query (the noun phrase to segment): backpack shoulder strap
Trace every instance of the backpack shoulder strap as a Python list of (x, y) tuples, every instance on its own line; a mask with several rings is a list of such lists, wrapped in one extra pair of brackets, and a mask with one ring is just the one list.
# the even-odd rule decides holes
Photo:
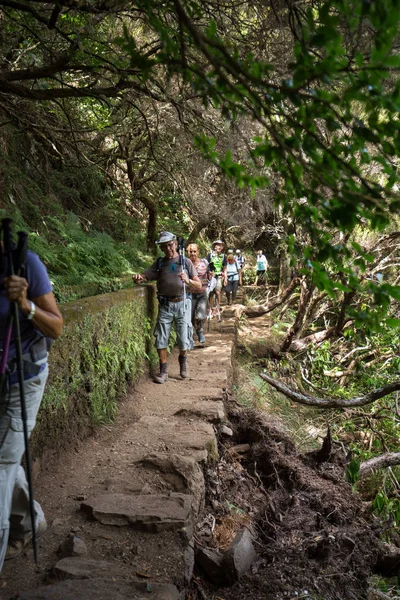
[(156, 271), (158, 272), (162, 270), (164, 261), (164, 257), (158, 257), (156, 264)]

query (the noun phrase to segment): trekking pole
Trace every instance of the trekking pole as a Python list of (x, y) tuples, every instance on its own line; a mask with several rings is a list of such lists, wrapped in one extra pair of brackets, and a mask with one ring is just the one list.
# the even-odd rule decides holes
[[(3, 341), (1, 361), (0, 362), (0, 368), (1, 386), (0, 390), (2, 393), (6, 378), (7, 363), (11, 338), (14, 316), (12, 307), (10, 303), (7, 318), (5, 336)], [(12, 253), (14, 246), (12, 239), (12, 235), (8, 233), (11, 223), (10, 219), (3, 219), (2, 223), (3, 237), (3, 254), (6, 259), (5, 263), (9, 262), (12, 258)], [(10, 273), (6, 273), (7, 276)]]
[[(183, 272), (185, 265), (185, 251), (184, 240), (181, 236), (177, 238), (178, 244), (178, 250), (180, 258), (180, 264)], [(186, 307), (186, 285), (184, 281), (183, 283), (183, 299), (184, 303), (183, 314), (185, 317)]]
[[(37, 541), (35, 520), (34, 515), (34, 506), (31, 463), (29, 447), (29, 435), (28, 431), (24, 384), (24, 375), (18, 302), (14, 301), (10, 301), (10, 307), (7, 322), (6, 333), (0, 370), (3, 385), (6, 375), (6, 367), (13, 325), (15, 321), (16, 333), (16, 348), (17, 370), (19, 387), (25, 451), (27, 480), (29, 493), (29, 504), (32, 529), (32, 541), (35, 563), (38, 563)], [(3, 219), (2, 223), (3, 233), (3, 248), (7, 266), (6, 275), (10, 276), (14, 275), (16, 270), (20, 276), (25, 276), (25, 271), (26, 259), (28, 246), (27, 241), (29, 236), (24, 232), (18, 232), (18, 244), (14, 254), (15, 247), (13, 240), (11, 226), (11, 219)]]

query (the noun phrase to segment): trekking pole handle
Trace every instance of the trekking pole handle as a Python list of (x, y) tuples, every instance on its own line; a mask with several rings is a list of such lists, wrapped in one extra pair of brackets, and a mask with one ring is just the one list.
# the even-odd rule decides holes
[(8, 259), (7, 262), (7, 276), (10, 276), (14, 274), (14, 267), (12, 259), (12, 252), (14, 248), (13, 238), (11, 224), (12, 220), (8, 218), (2, 219), (3, 241), (3, 245), (4, 253)]
[(18, 274), (23, 277), (25, 274), (26, 263), (28, 248), (28, 234), (20, 230), (17, 235), (18, 235), (18, 242), (16, 250), (14, 256), (14, 271)]

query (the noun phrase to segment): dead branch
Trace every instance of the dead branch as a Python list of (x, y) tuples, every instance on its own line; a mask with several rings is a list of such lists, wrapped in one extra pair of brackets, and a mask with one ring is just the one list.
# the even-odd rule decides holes
[(355, 357), (350, 363), (340, 379), (340, 386), (344, 386), (348, 378), (352, 373), (355, 369), (357, 364), (359, 361), (360, 357)]
[(366, 346), (362, 347), (356, 347), (354, 348), (344, 356), (343, 357), (340, 362), (343, 364), (347, 359), (355, 353), (357, 352), (361, 352), (360, 353), (365, 350), (369, 350), (371, 346), (369, 341), (368, 344)]
[(395, 356), (392, 352), (388, 351), (383, 354), (373, 359), (368, 362), (364, 363), (364, 367), (368, 368), (375, 364), (380, 362), (383, 360), (387, 359), (391, 359)]
[(368, 591), (368, 600), (394, 600), (392, 596), (384, 593), (379, 590), (370, 588)]
[(334, 335), (335, 331), (335, 327), (330, 327), (330, 328), (311, 334), (303, 338), (293, 341), (290, 348), (291, 351), (298, 351), (303, 350), (310, 345), (315, 343), (319, 343), (328, 339)]
[[(303, 338), (299, 339), (293, 341), (290, 347), (290, 352), (297, 351), (301, 351), (308, 347), (309, 345), (314, 344), (319, 344), (328, 339), (341, 335), (337, 328), (337, 325), (335, 325), (326, 329), (309, 335)], [(343, 328), (347, 326), (352, 323), (353, 319), (347, 318), (344, 323)]]
[(284, 303), (296, 288), (299, 282), (299, 278), (295, 276), (285, 290), (282, 293), (282, 294), (276, 297), (269, 303), (265, 305), (253, 306), (248, 306), (244, 312), (247, 316), (251, 316), (253, 317), (262, 315), (270, 312), (277, 307)]
[(318, 392), (322, 390), (323, 391), (328, 391), (328, 388), (319, 388), (310, 381), (307, 377), (305, 373), (306, 369), (304, 369), (301, 367), (300, 367), (302, 379), (311, 387)]
[[(354, 370), (356, 366), (360, 361), (370, 357), (374, 357), (379, 350), (376, 349), (368, 353), (360, 355), (354, 358), (350, 363), (346, 369), (342, 370), (335, 370), (335, 369), (323, 371), (324, 376), (338, 379), (339, 378), (347, 378)], [(384, 354), (371, 361), (368, 363), (364, 363), (364, 366), (367, 366), (383, 360), (389, 356), (388, 354)]]
[(298, 294), (296, 293), (291, 296), (290, 296), (288, 300), (282, 307), (277, 319), (280, 322), (283, 318), (288, 309), (296, 303), (298, 299)]
[(314, 406), (318, 408), (341, 408), (361, 406), (370, 404), (383, 397), (400, 390), (400, 380), (396, 381), (392, 383), (377, 389), (363, 396), (351, 399), (335, 398), (319, 398), (297, 392), (287, 386), (283, 383), (263, 373), (259, 373), (259, 376), (277, 390), (293, 401), (308, 406)]
[(395, 466), (400, 464), (400, 452), (396, 453), (386, 453), (363, 462), (360, 465), (360, 470), (359, 474), (360, 478), (367, 476), (370, 472), (376, 469), (380, 469)]

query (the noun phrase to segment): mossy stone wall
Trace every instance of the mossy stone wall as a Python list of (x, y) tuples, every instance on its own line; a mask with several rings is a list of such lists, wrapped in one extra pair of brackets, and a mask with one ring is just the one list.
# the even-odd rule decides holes
[(39, 459), (46, 451), (58, 450), (70, 445), (78, 438), (84, 437), (94, 427), (114, 420), (118, 409), (118, 399), (126, 393), (128, 385), (133, 383), (154, 361), (155, 353), (152, 333), (156, 311), (154, 286), (142, 286), (83, 299), (60, 306), (65, 322), (62, 335), (53, 345), (49, 358), (49, 376), (38, 418), (38, 422), (32, 437), (32, 454)]

